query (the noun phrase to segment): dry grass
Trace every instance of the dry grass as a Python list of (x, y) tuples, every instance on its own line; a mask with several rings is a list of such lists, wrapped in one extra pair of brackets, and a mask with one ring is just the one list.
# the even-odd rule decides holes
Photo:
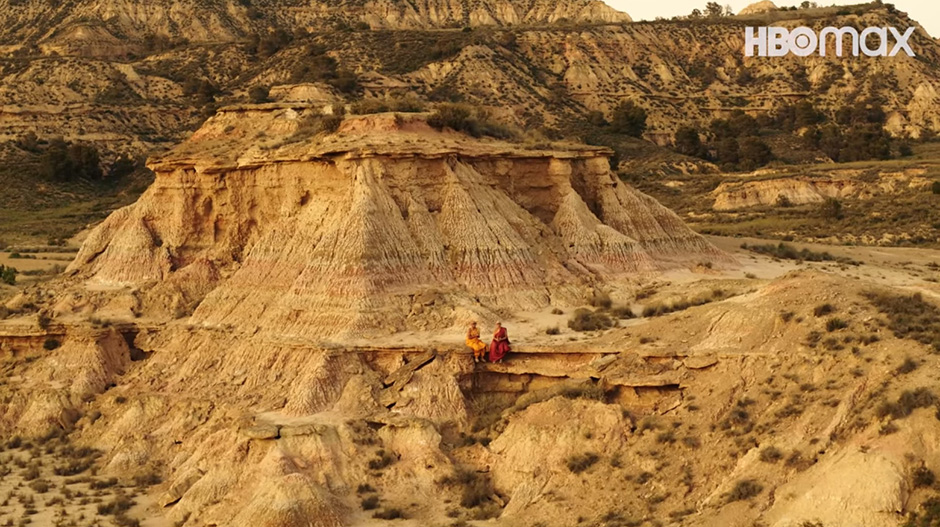
[(737, 481), (733, 489), (727, 494), (727, 501), (731, 502), (744, 500), (748, 500), (760, 494), (763, 489), (762, 485), (755, 481), (750, 479)]
[(932, 347), (934, 351), (940, 351), (940, 307), (933, 303), (927, 301), (918, 293), (911, 295), (901, 295), (892, 293), (870, 291), (865, 294), (866, 298), (883, 314), (888, 317), (888, 327), (897, 338), (910, 339)]

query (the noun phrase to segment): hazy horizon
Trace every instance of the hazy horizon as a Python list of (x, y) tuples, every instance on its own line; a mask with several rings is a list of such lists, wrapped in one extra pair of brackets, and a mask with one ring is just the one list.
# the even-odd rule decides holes
[[(673, 16), (689, 14), (695, 8), (703, 10), (708, 0), (674, 0), (667, 2), (651, 2), (632, 0), (603, 0), (609, 5), (628, 14), (635, 20), (652, 20), (658, 17), (669, 18)], [(935, 16), (937, 9), (936, 0), (899, 0), (893, 2), (898, 9), (906, 12), (915, 20), (925, 28), (932, 37), (940, 36), (940, 17)], [(732, 5), (732, 10), (736, 13), (758, 0), (725, 0), (718, 2), (723, 5)], [(837, 5), (850, 5), (862, 3), (858, 0), (838, 0), (816, 1), (820, 6)], [(773, 0), (777, 6), (798, 6), (803, 0)]]

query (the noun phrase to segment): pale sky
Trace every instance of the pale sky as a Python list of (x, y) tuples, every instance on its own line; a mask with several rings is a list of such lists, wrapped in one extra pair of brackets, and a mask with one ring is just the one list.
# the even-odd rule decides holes
[[(662, 0), (658, 1), (642, 0), (603, 0), (608, 4), (617, 9), (626, 12), (635, 20), (652, 20), (659, 16), (667, 18), (677, 15), (686, 15), (696, 8), (703, 10), (708, 0)], [(940, 2), (936, 0), (885, 0), (886, 3), (893, 3), (899, 10), (907, 12), (911, 17), (919, 23), (934, 37), (940, 37)], [(722, 5), (730, 4), (735, 13), (758, 0), (715, 0)], [(865, 0), (816, 0), (819, 6), (859, 4)], [(802, 0), (773, 0), (778, 7), (799, 5)]]

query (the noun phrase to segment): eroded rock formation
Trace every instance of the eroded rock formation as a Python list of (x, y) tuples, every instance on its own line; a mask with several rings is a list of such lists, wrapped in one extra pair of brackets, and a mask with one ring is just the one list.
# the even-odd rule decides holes
[[(387, 114), (347, 119), (335, 134), (302, 139), (308, 110), (282, 107), (273, 109), (231, 108), (212, 119), (185, 144), (150, 163), (158, 177), (137, 203), (115, 213), (91, 234), (69, 270), (97, 289), (131, 287), (140, 299), (142, 313), (167, 317), (197, 305), (190, 322), (213, 327), (236, 327), (245, 332), (268, 331), (305, 338), (383, 333), (419, 328), (446, 327), (481, 314), (577, 304), (598, 281), (629, 281), (663, 270), (705, 262), (726, 263), (728, 258), (686, 227), (673, 213), (612, 175), (605, 149), (571, 145), (548, 151), (489, 140), (479, 142), (453, 132), (436, 132), (419, 116)], [(112, 304), (117, 316), (127, 316), (132, 302)], [(59, 316), (77, 308), (62, 305)]]

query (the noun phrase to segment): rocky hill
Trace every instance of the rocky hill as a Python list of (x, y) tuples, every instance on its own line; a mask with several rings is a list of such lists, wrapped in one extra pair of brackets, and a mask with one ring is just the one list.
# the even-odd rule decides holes
[(617, 11), (598, 0), (573, 0), (562, 2), (548, 2), (544, 0), (486, 0), (474, 3), (451, 0), (437, 0), (421, 2), (406, 0), (346, 0), (339, 2), (313, 2), (297, 0), (226, 0), (221, 2), (200, 0), (162, 0), (147, 2), (136, 0), (69, 0), (61, 2), (31, 2), (20, 0), (3, 0), (0, 5), (1, 16), (0, 44), (11, 46), (29, 44), (50, 51), (96, 54), (132, 49), (143, 38), (185, 39), (191, 42), (214, 42), (238, 40), (273, 26), (286, 31), (336, 29), (352, 26), (393, 29), (419, 29), (553, 23), (558, 21), (616, 23), (631, 21), (629, 15)]
[[(192, 319), (200, 324), (237, 327), (247, 332), (276, 330), (300, 338), (358, 336), (447, 327), (474, 316), (489, 320), (515, 310), (579, 304), (601, 282), (634, 279), (673, 268), (730, 261), (665, 208), (621, 182), (610, 172), (607, 149), (563, 145), (531, 147), (434, 131), (421, 115), (383, 114), (346, 119), (336, 132), (309, 142), (307, 128), (320, 119), (318, 107), (272, 106), (223, 108), (184, 144), (149, 163), (157, 179), (137, 203), (115, 213), (90, 234), (70, 269), (94, 288), (133, 288), (132, 296), (106, 305), (92, 298), (76, 298), (75, 305), (57, 305), (56, 317), (102, 309), (119, 318), (134, 319), (134, 313), (171, 318), (198, 304)], [(426, 302), (433, 302), (435, 310), (425, 312)]]

